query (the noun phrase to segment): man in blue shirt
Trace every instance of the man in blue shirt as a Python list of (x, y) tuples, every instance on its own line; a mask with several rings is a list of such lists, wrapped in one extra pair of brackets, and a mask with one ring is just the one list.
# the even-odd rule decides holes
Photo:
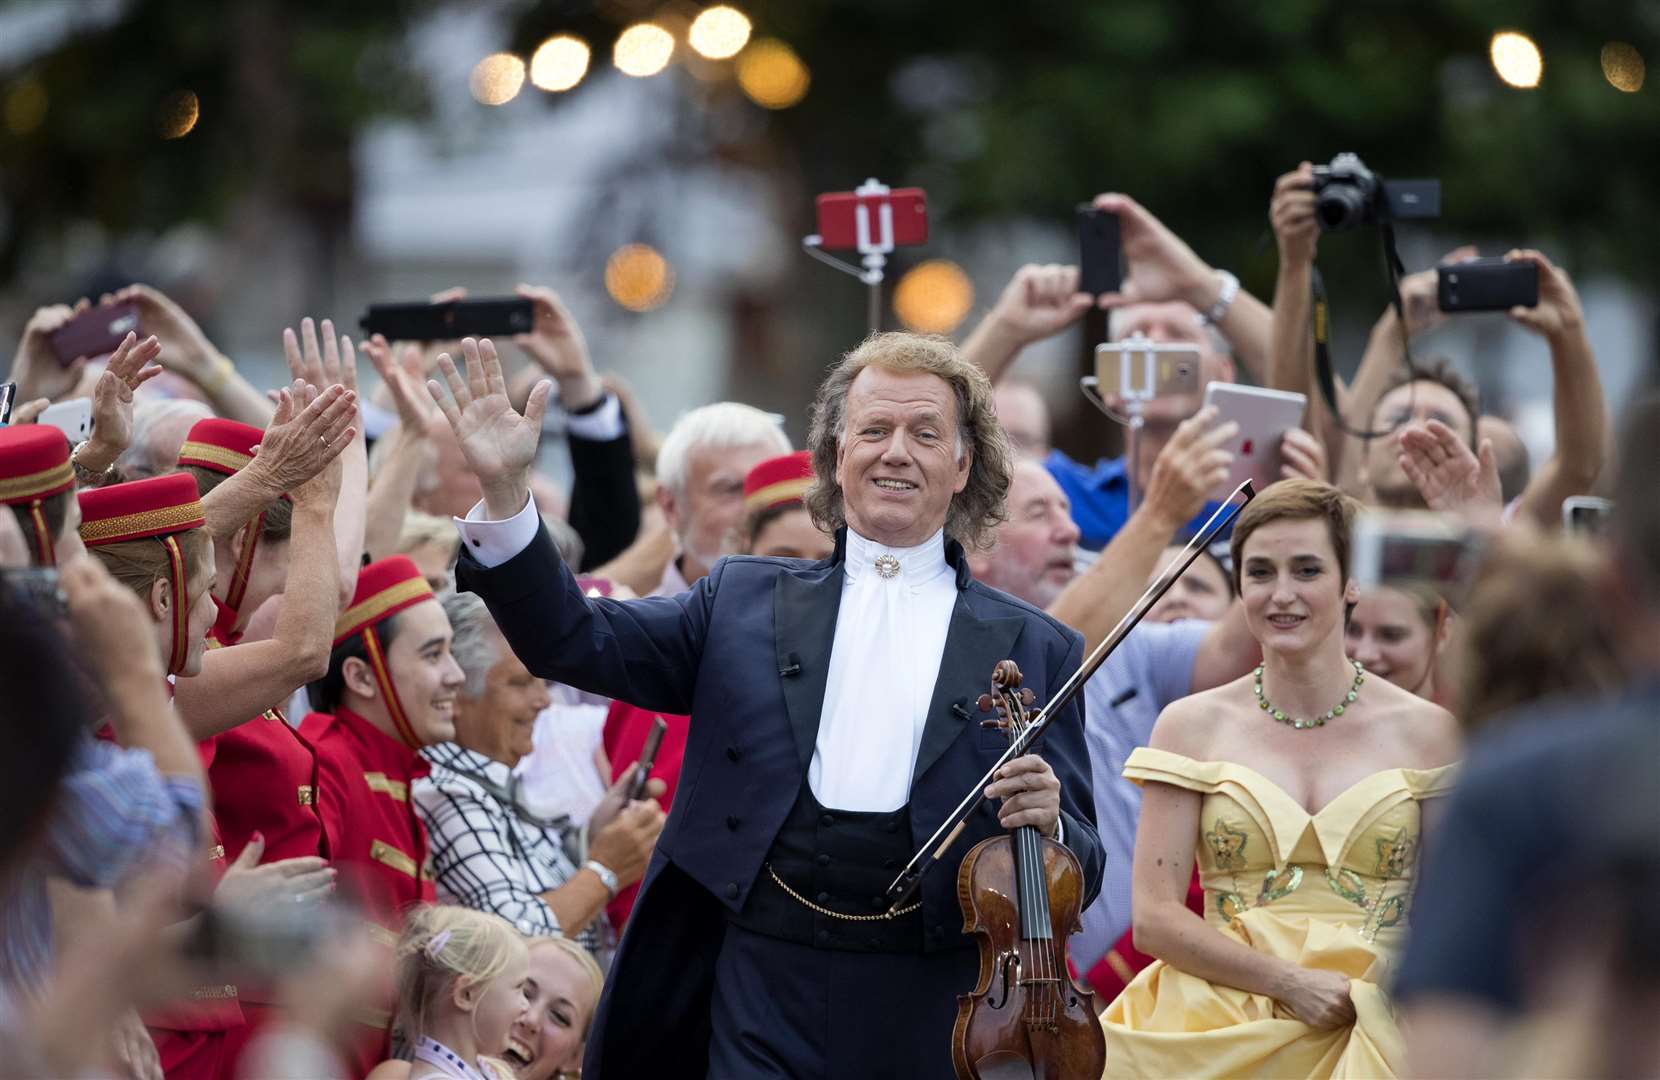
[(963, 352), (997, 382), (1027, 346), (1063, 331), (1096, 305), (1111, 312), (1109, 336), (1117, 340), (1140, 333), (1155, 342), (1191, 344), (1199, 350), (1200, 384), (1197, 393), (1147, 402), (1143, 412), (1145, 423), (1132, 454), (1085, 464), (1051, 448), (1043, 462), (1070, 499), (1082, 546), (1095, 551), (1105, 546), (1130, 517), (1132, 479), (1139, 499), (1150, 481), (1153, 463), (1181, 421), (1198, 410), (1205, 386), (1212, 380), (1235, 381), (1237, 363), (1248, 374), (1264, 370), (1270, 331), (1270, 310), (1242, 289), (1232, 274), (1211, 268), (1157, 218), (1125, 194), (1103, 194), (1093, 204), (1119, 217), (1123, 252), (1130, 271), (1119, 292), (1094, 297), (1077, 291), (1077, 267), (1026, 265), (1015, 274), (994, 307), (964, 342)]

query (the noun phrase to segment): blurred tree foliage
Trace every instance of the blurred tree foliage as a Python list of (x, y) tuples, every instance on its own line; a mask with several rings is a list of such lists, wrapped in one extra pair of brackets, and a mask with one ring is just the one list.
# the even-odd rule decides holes
[[(79, 30), (40, 56), (0, 75), (0, 198), (11, 213), (0, 238), (0, 281), (13, 275), (30, 248), (51, 244), (66, 224), (90, 218), (117, 234), (131, 230), (157, 230), (183, 221), (220, 219), (236, 199), (251, 197), (328, 224), (344, 221), (351, 205), (351, 138), (366, 120), (390, 113), (418, 115), (425, 109), (425, 84), (403, 64), (403, 35), (412, 21), (435, 4), (429, 0), (224, 0), (129, 0), (113, 21)], [(183, 124), (177, 98), (187, 91), (199, 101), (199, 116), (185, 137), (162, 138), (168, 124)], [(10, 0), (0, 10), (32, 7), (32, 0)]]

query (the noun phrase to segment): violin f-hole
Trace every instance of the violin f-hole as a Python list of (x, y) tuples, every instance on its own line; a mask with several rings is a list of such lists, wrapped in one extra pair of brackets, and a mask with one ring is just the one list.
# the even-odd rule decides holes
[[(1016, 951), (1006, 954), (1001, 965), (1000, 973), (1002, 981), (1002, 998), (997, 1001), (988, 1001), (989, 1007), (993, 1009), (1002, 1009), (1007, 1003), (1009, 998), (1011, 986), (1018, 982), (1020, 975), (1020, 957)], [(1011, 974), (1010, 970), (1011, 964), (1014, 970)]]

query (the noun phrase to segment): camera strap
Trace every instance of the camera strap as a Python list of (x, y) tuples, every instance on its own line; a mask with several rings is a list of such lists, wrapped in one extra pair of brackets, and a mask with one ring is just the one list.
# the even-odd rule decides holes
[[(1311, 313), (1316, 383), (1339, 429), (1349, 435), (1363, 439), (1382, 437), (1392, 434), (1392, 429), (1364, 430), (1350, 426), (1338, 406), (1335, 376), (1329, 345), (1330, 324), (1328, 295), (1318, 266), (1311, 266)], [(1399, 255), (1392, 225), (1386, 221), (1378, 224), (1386, 277), (1390, 290), (1390, 301), (1401, 327), (1404, 363), (1408, 372), (1416, 376), (1417, 370), (1412, 357), (1407, 332), (1400, 282), (1404, 274), (1404, 264)]]

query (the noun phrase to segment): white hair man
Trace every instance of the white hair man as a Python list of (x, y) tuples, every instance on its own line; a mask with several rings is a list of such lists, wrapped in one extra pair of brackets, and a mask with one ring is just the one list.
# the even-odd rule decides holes
[(738, 529), (744, 517), (743, 484), (750, 469), (761, 461), (792, 451), (776, 416), (739, 402), (719, 402), (686, 412), (672, 427), (658, 453), (656, 466), (658, 503), (675, 537), (678, 550), (666, 569), (657, 595), (679, 593), (705, 576), (719, 557), (738, 551)]

